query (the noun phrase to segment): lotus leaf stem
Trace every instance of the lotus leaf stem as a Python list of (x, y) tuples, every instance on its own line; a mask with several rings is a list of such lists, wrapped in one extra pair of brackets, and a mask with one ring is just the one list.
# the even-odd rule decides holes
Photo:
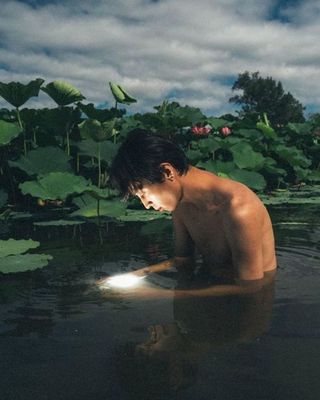
[(27, 151), (26, 138), (25, 131), (23, 127), (21, 119), (20, 114), (19, 108), (17, 106), (16, 111), (17, 117), (19, 125), (23, 133), (24, 147), (24, 153), (25, 157), (27, 155)]
[(99, 189), (101, 185), (101, 146), (99, 141), (98, 143), (98, 185)]

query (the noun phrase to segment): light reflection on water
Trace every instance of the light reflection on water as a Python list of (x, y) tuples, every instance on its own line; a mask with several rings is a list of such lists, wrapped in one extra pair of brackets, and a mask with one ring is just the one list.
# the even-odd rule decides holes
[[(1, 352), (0, 377), (0, 388), (3, 398), (10, 400), (60, 399), (160, 399), (164, 398), (203, 399), (211, 398), (226, 399), (315, 399), (319, 390), (318, 369), (320, 329), (319, 280), (320, 220), (316, 213), (301, 213), (299, 225), (285, 225), (287, 218), (297, 218), (297, 210), (273, 212), (275, 224), (279, 267), (275, 285), (270, 285), (259, 293), (242, 297), (214, 298), (176, 298), (174, 292), (176, 275), (172, 272), (152, 276), (146, 285), (171, 289), (171, 295), (165, 298), (148, 299), (125, 295), (119, 291), (110, 291), (106, 297), (94, 283), (104, 275), (130, 271), (170, 255), (171, 229), (140, 236), (140, 224), (117, 228), (110, 227), (103, 246), (97, 245), (98, 237), (93, 227), (83, 228), (83, 237), (71, 239), (68, 231), (63, 238), (59, 229), (53, 230), (41, 250), (54, 256), (54, 262), (43, 270), (28, 274), (3, 277), (0, 283), (0, 348)], [(34, 231), (26, 224), (23, 232), (17, 228), (22, 237), (45, 240), (44, 229)]]

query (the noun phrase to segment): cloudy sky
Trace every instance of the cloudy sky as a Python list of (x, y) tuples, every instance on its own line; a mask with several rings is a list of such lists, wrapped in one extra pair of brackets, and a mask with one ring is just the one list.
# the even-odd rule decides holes
[[(70, 82), (82, 91), (88, 102), (110, 105), (114, 102), (107, 84), (111, 80), (120, 84), (132, 95), (138, 99), (138, 104), (129, 107), (133, 112), (150, 110), (165, 98), (201, 108), (204, 113), (218, 116), (235, 108), (228, 103), (232, 85), (239, 73), (246, 71), (260, 71), (261, 76), (270, 76), (282, 82), (285, 90), (290, 92), (307, 107), (307, 112), (320, 112), (320, 0), (63, 0), (1, 0), (0, 17), (0, 82), (17, 81), (24, 83), (41, 76), (48, 83), (53, 80), (60, 79)], [(43, 92), (38, 98), (28, 102), (27, 107), (55, 106)], [(0, 98), (0, 107), (7, 107), (7, 103)]]

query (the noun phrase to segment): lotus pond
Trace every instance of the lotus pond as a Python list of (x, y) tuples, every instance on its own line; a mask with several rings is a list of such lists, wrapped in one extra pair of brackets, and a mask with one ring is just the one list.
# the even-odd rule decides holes
[(171, 257), (171, 221), (164, 219), (147, 222), (104, 222), (99, 226), (91, 222), (75, 225), (35, 225), (28, 219), (21, 219), (1, 224), (0, 239), (5, 240), (11, 237), (42, 242), (39, 248), (29, 250), (30, 254), (46, 254), (48, 265), (41, 269), (13, 274), (2, 274), (0, 278), (0, 298), (1, 398), (8, 400), (155, 399), (234, 399), (315, 400), (319, 394), (320, 323), (319, 284), (320, 216), (318, 205), (270, 205), (276, 236), (279, 267), (275, 283), (257, 294), (243, 297), (207, 298), (175, 298), (176, 274), (170, 271), (148, 277), (143, 285), (170, 288), (172, 294), (165, 298), (139, 297), (139, 286), (135, 294), (127, 295), (124, 290), (100, 290), (97, 280), (106, 275), (127, 271)]

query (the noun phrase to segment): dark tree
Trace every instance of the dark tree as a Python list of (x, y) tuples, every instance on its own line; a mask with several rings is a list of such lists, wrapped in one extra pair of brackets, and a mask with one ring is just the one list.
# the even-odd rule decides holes
[(274, 125), (281, 125), (286, 124), (289, 122), (304, 122), (305, 120), (303, 113), (304, 108), (300, 102), (292, 96), (290, 92), (285, 93), (283, 88), (281, 82), (277, 82), (271, 77), (264, 78), (259, 75), (259, 72), (250, 73), (247, 71), (239, 75), (232, 88), (233, 91), (241, 90), (243, 91), (241, 95), (236, 95), (230, 98), (228, 102), (232, 102), (243, 105), (240, 115), (256, 114), (259, 115), (266, 112), (270, 121)]

